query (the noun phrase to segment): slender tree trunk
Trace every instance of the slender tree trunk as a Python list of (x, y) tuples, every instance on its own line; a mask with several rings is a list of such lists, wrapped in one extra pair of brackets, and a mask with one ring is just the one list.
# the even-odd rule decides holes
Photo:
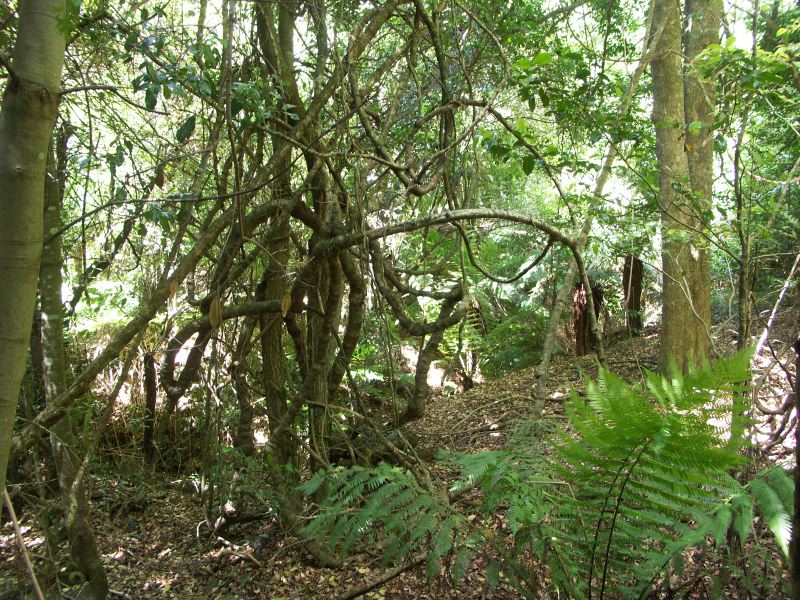
[[(338, 330), (341, 319), (344, 287), (344, 277), (338, 259), (331, 259), (319, 273), (316, 287), (312, 288), (321, 300), (326, 299), (319, 306), (319, 312), (309, 312), (307, 337), (310, 356), (315, 356), (314, 360), (322, 363), (321, 375), (316, 382), (316, 401), (324, 406), (309, 407), (309, 434), (311, 447), (323, 458), (328, 457), (328, 447), (332, 432), (331, 425), (333, 414), (328, 408), (335, 397), (328, 385), (330, 375), (336, 356), (336, 345), (333, 340), (334, 332)], [(312, 456), (312, 470), (323, 468), (326, 464), (317, 464), (317, 459)], [(330, 311), (330, 316), (324, 313)]]
[(65, 48), (65, 36), (58, 28), (67, 8), (64, 0), (22, 0), (19, 4), (19, 24), (12, 62), (13, 72), (9, 76), (0, 111), (0, 238), (0, 304), (4, 313), (0, 323), (0, 451), (0, 491), (4, 488), (19, 389), (24, 372), (34, 307), (42, 245), (42, 227), (45, 162), (57, 114), (61, 77)]
[(254, 421), (255, 413), (250, 391), (246, 380), (248, 371), (248, 359), (252, 346), (252, 336), (257, 320), (252, 318), (246, 318), (241, 327), (233, 359), (234, 363), (230, 370), (231, 376), (239, 407), (239, 413), (233, 445), (246, 456), (251, 456), (255, 453), (254, 434)]
[[(82, 481), (75, 480), (82, 461), (77, 451), (79, 445), (73, 434), (68, 413), (51, 427), (51, 440), (65, 513), (65, 520), (70, 546), (70, 555), (75, 567), (83, 574), (88, 584), (83, 592), (86, 596), (100, 600), (106, 598), (108, 591), (108, 583), (102, 560), (98, 550), (92, 528), (85, 488)], [(62, 274), (63, 260), (60, 235), (43, 247), (40, 277), (42, 361), (42, 371), (46, 402), (50, 401), (66, 390), (66, 362), (63, 331)], [(63, 171), (58, 173), (53, 159), (46, 175), (45, 192), (44, 231), (58, 231), (61, 227), (61, 213), (63, 194)], [(66, 138), (59, 137), (59, 167), (63, 169), (66, 156)], [(48, 155), (52, 160), (53, 154), (51, 149)]]
[(144, 459), (146, 464), (152, 464), (154, 460), (155, 456), (154, 434), (155, 430), (155, 417), (158, 383), (157, 378), (155, 358), (153, 352), (147, 352), (143, 358), (144, 374), (145, 400), (146, 401), (144, 429), (143, 436), (143, 449)]
[[(424, 417), (429, 399), (429, 393), (428, 376), (430, 368), (438, 353), (438, 349), (444, 337), (445, 327), (431, 334), (419, 353), (415, 371), (415, 381), (413, 394), (404, 413), (400, 416), (399, 425)], [(437, 321), (451, 315), (456, 307), (457, 303), (461, 300), (461, 296), (449, 298), (443, 301)]]
[[(716, 80), (704, 78), (694, 60), (710, 45), (719, 44), (723, 5), (720, 0), (686, 0), (686, 16), (688, 23), (685, 52), (688, 63), (684, 80), (685, 117), (687, 125), (686, 146), (693, 201), (696, 205), (698, 235), (695, 236), (694, 242), (697, 249), (696, 270), (690, 274), (693, 306), (704, 329), (711, 325), (711, 305), (710, 301), (711, 269), (709, 242), (714, 173), (713, 156), (715, 134), (714, 129), (716, 102)], [(696, 340), (698, 357), (706, 359), (710, 350), (710, 339), (702, 331)]]
[[(792, 535), (790, 549), (792, 592), (792, 600), (800, 600), (800, 424), (796, 424), (795, 433), (795, 458), (794, 481), (794, 511), (792, 521)], [(796, 363), (794, 394), (794, 406), (796, 415), (800, 415), (800, 336), (792, 344), (796, 354)]]
[[(277, 428), (287, 408), (287, 400), (286, 385), (287, 369), (284, 347), (283, 322), (280, 314), (262, 315), (260, 324), (261, 332), (262, 383), (265, 395), (265, 405), (271, 433)], [(290, 224), (288, 215), (278, 215), (270, 228), (270, 241), (267, 246), (270, 258), (264, 273), (261, 288), (258, 293), (259, 299), (281, 301), (288, 290), (288, 276), (287, 269), (290, 247)], [(293, 462), (295, 447), (294, 441), (287, 439), (278, 449), (278, 464), (282, 465)], [(287, 188), (286, 193), (291, 193)]]
[(626, 327), (630, 336), (639, 336), (643, 328), (643, 309), (642, 302), (643, 280), (643, 264), (640, 258), (634, 255), (626, 255), (623, 270), (623, 285), (625, 316)]

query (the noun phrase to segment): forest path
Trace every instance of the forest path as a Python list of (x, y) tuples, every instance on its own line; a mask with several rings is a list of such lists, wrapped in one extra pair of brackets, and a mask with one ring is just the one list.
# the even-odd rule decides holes
[[(199, 498), (189, 477), (181, 481), (151, 480), (140, 470), (138, 455), (130, 458), (129, 476), (124, 480), (117, 475), (98, 476), (93, 497), (93, 519), (112, 588), (124, 594), (115, 597), (135, 599), (174, 598), (309, 600), (334, 599), (387, 573), (378, 556), (361, 554), (347, 560), (343, 566), (335, 570), (316, 567), (302, 551), (297, 539), (285, 535), (274, 520), (265, 519), (231, 527), (224, 541), (209, 539)], [(468, 392), (448, 394), (442, 391), (433, 397), (425, 417), (409, 426), (420, 437), (419, 454), (433, 455), (438, 451), (473, 452), (502, 448), (520, 423), (530, 419), (534, 408), (535, 368), (527, 368), (478, 385)], [(442, 583), (428, 584), (424, 562), (359, 597), (421, 600), (456, 599), (510, 599), (520, 597), (505, 584), (492, 590), (484, 574), (488, 555), (478, 553), (462, 581), (455, 588)], [(597, 376), (597, 365), (593, 355), (580, 357), (564, 354), (553, 357), (541, 423), (549, 429), (564, 421), (564, 404), (573, 392), (582, 390), (584, 377)], [(608, 367), (628, 380), (639, 378), (641, 368), (655, 368), (658, 352), (658, 332), (650, 332), (642, 338), (620, 340), (607, 348)], [(12, 529), (6, 525), (0, 534), (0, 600), (19, 598), (19, 582), (28, 582), (15, 557)], [(21, 514), (26, 543), (34, 557), (43, 554), (42, 541), (34, 515)], [(508, 533), (502, 514), (487, 522), (477, 515), (473, 524), (494, 529), (500, 536)], [(459, 499), (461, 509), (468, 512), (480, 502), (480, 492), (474, 491)], [(455, 474), (435, 460), (430, 465), (445, 486)], [(729, 348), (733, 341), (728, 330), (718, 331), (718, 347)], [(75, 597), (68, 589), (65, 597)], [(124, 463), (114, 470), (123, 471)]]
[[(471, 452), (501, 448), (516, 429), (516, 425), (532, 418), (535, 408), (536, 366), (509, 373), (502, 377), (482, 383), (468, 391), (459, 393), (439, 393), (432, 400), (425, 416), (409, 426), (420, 436), (420, 449), (424, 454), (433, 455), (439, 450)], [(569, 354), (557, 354), (552, 358), (547, 383), (547, 394), (541, 421), (554, 424), (564, 419), (564, 403), (568, 402), (573, 391), (581, 392), (585, 377), (593, 378), (597, 376), (598, 366), (594, 353), (580, 357)], [(654, 331), (640, 338), (624, 339), (606, 348), (607, 367), (627, 380), (640, 379), (642, 368), (656, 369), (658, 356), (658, 334)]]
[[(295, 540), (284, 536), (274, 521), (263, 521), (231, 528), (226, 537), (234, 546), (221, 546), (205, 539), (198, 543), (195, 527), (204, 519), (195, 496), (158, 486), (150, 507), (135, 516), (142, 530), (138, 534), (125, 529), (125, 519), (109, 519), (105, 513), (98, 518), (104, 554), (112, 556), (110, 577), (114, 587), (134, 598), (186, 597), (231, 600), (238, 598), (262, 598), (292, 600), (332, 600), (386, 573), (378, 557), (362, 554), (350, 559), (339, 569), (318, 568), (306, 557)], [(471, 452), (501, 448), (518, 423), (532, 415), (535, 380), (534, 367), (510, 373), (461, 393), (437, 393), (431, 400), (426, 417), (408, 426), (420, 436), (419, 454), (433, 455), (438, 451)], [(464, 580), (455, 587), (428, 583), (424, 562), (366, 593), (362, 598), (427, 600), (480, 598), (493, 600), (519, 598), (517, 592), (505, 585), (493, 590), (484, 576), (488, 555), (480, 554), (474, 558)], [(569, 399), (571, 389), (581, 389), (583, 378), (598, 373), (594, 355), (579, 357), (563, 354), (553, 356), (542, 422), (554, 426), (564, 420), (564, 401)], [(609, 366), (626, 377), (638, 377), (639, 365), (653, 368), (659, 351), (656, 332), (646, 337), (621, 341), (607, 348)], [(445, 486), (456, 474), (434, 461), (430, 466)], [(459, 501), (464, 510), (481, 499), (477, 490)], [(502, 532), (506, 527), (502, 514), (490, 523), (481, 523)], [(254, 541), (265, 540), (265, 547), (254, 553)], [(245, 557), (256, 555), (260, 565)]]

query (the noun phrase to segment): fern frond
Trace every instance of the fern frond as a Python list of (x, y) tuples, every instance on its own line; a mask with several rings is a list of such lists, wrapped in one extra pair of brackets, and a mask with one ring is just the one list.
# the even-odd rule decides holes
[(762, 477), (751, 482), (749, 487), (753, 494), (757, 505), (783, 553), (788, 559), (788, 550), (791, 537), (791, 520), (792, 508), (784, 505), (779, 494)]

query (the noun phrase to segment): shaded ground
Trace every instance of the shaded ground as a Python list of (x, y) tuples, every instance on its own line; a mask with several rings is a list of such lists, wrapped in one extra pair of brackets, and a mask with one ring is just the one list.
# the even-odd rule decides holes
[[(195, 488), (187, 481), (149, 480), (140, 473), (126, 480), (98, 478), (92, 496), (94, 523), (111, 584), (119, 598), (210, 598), (333, 599), (386, 573), (378, 557), (359, 554), (336, 570), (318, 568), (304, 555), (295, 539), (283, 535), (275, 521), (266, 519), (232, 527), (224, 539), (209, 539), (204, 516)], [(535, 379), (533, 367), (487, 383), (465, 393), (437, 396), (425, 418), (413, 425), (423, 450), (447, 449), (468, 452), (496, 448), (505, 443), (517, 423), (532, 415)], [(502, 599), (519, 597), (508, 586), (492, 590), (485, 577), (486, 556), (478, 556), (457, 588), (428, 583), (424, 565), (412, 568), (361, 596), (368, 598), (458, 599), (463, 598)], [(581, 389), (583, 375), (596, 375), (594, 358), (562, 355), (553, 359), (543, 421), (550, 423), (563, 422), (563, 404), (573, 390)], [(609, 367), (628, 379), (639, 377), (640, 367), (654, 368), (658, 351), (655, 332), (645, 338), (620, 341), (607, 349)], [(28, 581), (18, 558), (11, 524), (6, 524), (0, 533), (0, 599), (24, 597), (19, 588)], [(25, 543), (40, 573), (46, 576), (43, 543), (33, 514), (21, 514)], [(786, 391), (785, 374), (774, 365), (767, 370), (772, 350), (764, 349), (765, 381), (775, 398), (767, 401), (773, 407), (780, 405), (780, 394)], [(731, 346), (730, 332), (723, 327), (718, 331), (717, 344), (723, 352)], [(760, 419), (766, 435), (780, 426), (779, 419)], [(788, 316), (782, 323), (788, 340), (797, 322)], [(477, 499), (474, 492), (460, 500), (466, 511)], [(444, 480), (451, 475), (434, 463), (433, 469)], [(491, 527), (503, 529), (502, 516), (498, 515)], [(779, 443), (770, 450), (786, 452)], [(138, 466), (130, 466), (128, 472), (137, 473)], [(65, 594), (76, 597), (66, 585)]]

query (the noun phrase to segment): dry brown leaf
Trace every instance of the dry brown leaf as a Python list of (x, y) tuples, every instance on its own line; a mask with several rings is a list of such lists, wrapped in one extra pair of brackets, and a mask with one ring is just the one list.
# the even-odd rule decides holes
[(212, 298), (209, 308), (208, 316), (210, 324), (212, 328), (216, 328), (220, 324), (222, 320), (222, 305), (221, 300), (218, 294)]
[(163, 167), (159, 167), (157, 173), (156, 173), (154, 182), (156, 186), (160, 189), (164, 187), (165, 181), (165, 177)]
[(283, 295), (281, 306), (281, 313), (283, 318), (285, 318), (290, 310), (292, 301), (291, 298), (291, 294), (288, 292)]

